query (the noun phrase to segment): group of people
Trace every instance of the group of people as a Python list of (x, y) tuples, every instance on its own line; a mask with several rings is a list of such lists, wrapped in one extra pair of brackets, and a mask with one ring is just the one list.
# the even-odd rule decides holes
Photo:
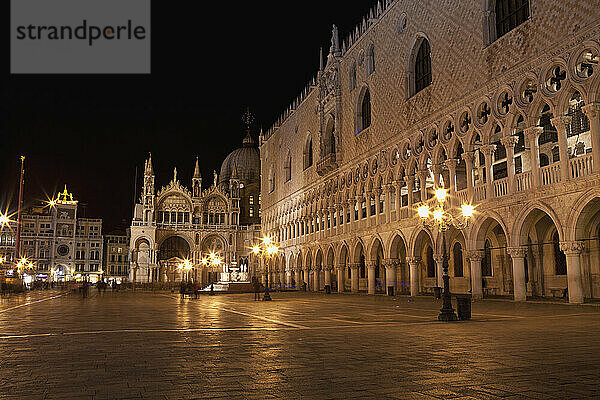
[[(182, 281), (180, 284), (180, 293), (182, 298), (184, 298), (185, 294), (191, 295), (193, 294), (195, 299), (198, 299), (200, 288), (198, 282), (194, 282), (188, 281), (189, 282)], [(212, 289), (212, 284), (211, 287)]]

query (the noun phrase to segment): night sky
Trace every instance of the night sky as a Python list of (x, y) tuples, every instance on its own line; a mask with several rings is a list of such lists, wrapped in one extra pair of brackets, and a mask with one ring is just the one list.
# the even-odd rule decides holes
[(86, 203), (85, 217), (104, 218), (104, 232), (112, 231), (124, 218), (128, 224), (132, 218), (134, 177), (138, 166), (138, 194), (145, 157), (152, 151), (157, 189), (172, 179), (173, 166), (177, 166), (179, 180), (189, 188), (196, 155), (199, 156), (205, 186), (212, 184), (212, 171), (217, 170), (228, 153), (241, 145), (245, 130), (241, 117), (247, 106), (257, 118), (253, 128), (255, 140), (261, 126), (266, 130), (317, 72), (319, 47), (323, 47), (325, 56), (329, 49), (332, 24), (337, 25), (343, 40), (376, 1), (353, 2), (330, 0), (319, 1), (286, 2), (273, 6), (268, 2), (218, 2), (219, 8), (190, 8), (190, 4), (209, 4), (184, 1), (152, 2), (152, 75), (9, 75), (9, 58), (5, 56), (4, 81), (0, 89), (8, 108), (2, 108), (0, 170), (0, 208), (16, 211), (18, 192), (19, 154), (26, 155), (24, 206), (32, 205), (62, 190), (66, 183), (80, 204)]

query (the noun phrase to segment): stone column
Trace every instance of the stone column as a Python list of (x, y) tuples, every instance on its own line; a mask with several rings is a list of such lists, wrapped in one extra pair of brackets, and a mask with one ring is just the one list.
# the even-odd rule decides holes
[(345, 271), (343, 266), (338, 266), (337, 268), (336, 266), (337, 275), (337, 279), (338, 293), (343, 293), (344, 289), (344, 277)]
[(419, 268), (420, 258), (414, 257), (407, 258), (410, 268), (410, 288), (411, 296), (417, 296), (419, 293)]
[(313, 270), (313, 290), (314, 292), (318, 292), (320, 288), (320, 266), (315, 266), (315, 267)]
[(543, 132), (543, 128), (535, 126), (536, 127), (532, 127), (524, 129), (524, 134), (529, 142), (531, 170), (532, 178), (532, 187), (536, 188), (540, 186), (539, 161), (539, 150), (538, 139), (539, 135)]
[(567, 275), (568, 287), (569, 303), (580, 304), (584, 302), (584, 297), (580, 259), (580, 255), (584, 248), (584, 245), (582, 241), (570, 241), (566, 242), (561, 242), (560, 245), (561, 250), (565, 253), (567, 264)]
[(415, 179), (414, 175), (408, 175), (404, 178), (407, 185), (408, 197), (408, 205), (409, 209), (413, 209), (413, 200), (414, 180)]
[(387, 183), (384, 187), (385, 198), (384, 207), (385, 223), (390, 223), (391, 221), (391, 193), (393, 189), (392, 185)]
[(382, 192), (382, 189), (374, 189), (373, 192), (373, 194), (375, 202), (375, 215), (378, 216), (381, 212), (380, 196)]
[(299, 289), (302, 287), (301, 270), (302, 269), (296, 268), (295, 273), (296, 288)]
[(450, 201), (454, 200), (455, 195), (456, 191), (456, 168), (458, 164), (458, 160), (454, 159), (449, 159), (445, 161), (445, 164), (449, 171), (449, 185)]
[(301, 287), (302, 287), (304, 282), (305, 283), (307, 284), (307, 291), (309, 291), (311, 290), (310, 281), (310, 271), (307, 266), (303, 268), (304, 276), (304, 277), (300, 286)]
[(524, 259), (526, 252), (526, 247), (512, 247), (507, 249), (507, 253), (512, 257), (513, 272), (514, 300), (517, 301), (526, 301), (526, 291)]
[(329, 267), (325, 267), (324, 272), (324, 283), (325, 285), (329, 285), (331, 288), (331, 268)]
[(518, 141), (518, 137), (514, 136), (506, 136), (501, 139), (501, 144), (505, 147), (506, 151), (507, 159), (508, 187), (508, 194), (515, 193), (514, 186), (515, 169), (514, 164), (514, 147)]
[(421, 193), (421, 202), (424, 203), (427, 201), (426, 183), (427, 171), (423, 170), (419, 170), (420, 189)]
[(596, 173), (600, 172), (600, 117), (599, 119), (600, 111), (600, 103), (594, 103), (584, 106), (582, 109), (587, 116), (590, 122), (590, 129), (592, 149), (592, 162), (593, 172)]
[(396, 260), (387, 260), (386, 265), (385, 263), (386, 275), (386, 287), (385, 289), (387, 294), (387, 288), (391, 286), (394, 287), (394, 294), (396, 294), (396, 266), (397, 268)]
[(375, 274), (375, 261), (371, 261), (366, 264), (368, 276), (368, 294), (370, 295), (374, 295), (375, 293), (375, 287), (376, 283)]
[(482, 277), (481, 262), (484, 256), (483, 251), (476, 250), (468, 252), (467, 257), (470, 263), (471, 292), (473, 299), (479, 299), (483, 298), (482, 281)]
[(439, 165), (435, 165), (433, 166), (432, 166), (434, 182), (434, 188), (436, 189), (440, 187), (441, 179), (442, 167)]
[(443, 278), (442, 280), (443, 274), (443, 255), (436, 255), (435, 254), (434, 259), (436, 263), (436, 274), (437, 286), (441, 288), (443, 287)]
[(351, 266), (350, 264), (351, 272), (351, 291), (354, 293), (358, 293), (359, 289), (359, 278), (358, 271), (359, 265), (357, 264), (352, 264)]
[(473, 196), (474, 192), (473, 185), (473, 170), (474, 154), (470, 152), (464, 152), (461, 156), (465, 162), (466, 168), (467, 188), (468, 194), (468, 198), (469, 202), (473, 202)]
[(481, 146), (481, 150), (484, 155), (485, 159), (486, 179), (486, 199), (490, 199), (494, 197), (493, 184), (492, 156), (496, 146), (492, 144), (488, 145)]
[(395, 182), (394, 185), (394, 189), (396, 192), (395, 205), (396, 203), (396, 210), (397, 220), (399, 220), (399, 211), (402, 206), (401, 189), (401, 187), (400, 182)]
[(285, 281), (286, 283), (286, 271), (282, 269), (280, 272), (280, 278), (279, 276), (280, 282), (280, 287), (282, 287), (286, 286)]
[(566, 181), (570, 179), (568, 150), (567, 135), (568, 126), (570, 125), (571, 121), (571, 117), (563, 115), (551, 119), (552, 125), (557, 129), (558, 133), (559, 151), (560, 157), (560, 161), (561, 181)]

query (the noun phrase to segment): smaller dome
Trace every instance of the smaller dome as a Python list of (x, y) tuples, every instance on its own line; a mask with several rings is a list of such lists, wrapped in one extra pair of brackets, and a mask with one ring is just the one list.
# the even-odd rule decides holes
[(246, 184), (259, 183), (260, 179), (260, 154), (258, 148), (254, 146), (254, 142), (248, 133), (243, 141), (243, 147), (237, 149), (230, 153), (225, 159), (222, 164), (218, 180), (218, 184), (229, 183), (229, 180), (234, 176), (242, 182)]

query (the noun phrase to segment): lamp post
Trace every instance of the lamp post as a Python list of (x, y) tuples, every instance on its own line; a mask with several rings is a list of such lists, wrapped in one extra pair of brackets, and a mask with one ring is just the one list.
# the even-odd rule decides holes
[(270, 258), (276, 254), (279, 250), (278, 246), (276, 246), (268, 236), (262, 239), (260, 244), (252, 247), (252, 253), (256, 256), (265, 259), (265, 270), (266, 274), (265, 287), (265, 292), (263, 297), (263, 301), (272, 301), (271, 297), (269, 293), (269, 262)]
[(432, 228), (436, 228), (442, 233), (443, 263), (442, 261), (443, 277), (443, 304), (437, 319), (443, 321), (455, 321), (458, 319), (452, 306), (449, 284), (448, 265), (448, 257), (446, 247), (446, 232), (451, 226), (461, 230), (465, 229), (468, 225), (469, 221), (472, 216), (475, 208), (469, 204), (463, 204), (459, 213), (454, 214), (447, 202), (447, 191), (443, 188), (438, 188), (435, 193), (438, 204), (432, 211), (427, 204), (420, 205), (417, 209), (418, 215), (425, 227)]

